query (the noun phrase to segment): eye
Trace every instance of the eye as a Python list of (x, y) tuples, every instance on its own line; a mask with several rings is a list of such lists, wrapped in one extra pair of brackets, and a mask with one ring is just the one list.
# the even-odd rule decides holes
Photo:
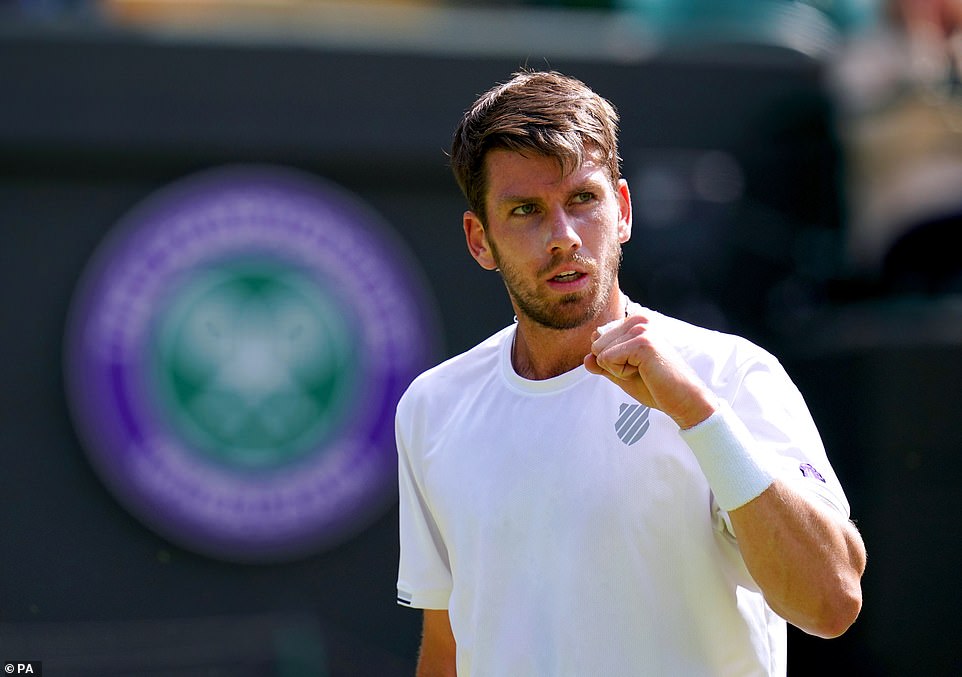
[(536, 213), (537, 209), (536, 205), (532, 203), (525, 203), (514, 208), (511, 212), (512, 215), (519, 216), (527, 216)]
[(575, 195), (573, 201), (577, 203), (586, 203), (591, 201), (595, 198), (595, 194), (589, 191), (585, 191)]

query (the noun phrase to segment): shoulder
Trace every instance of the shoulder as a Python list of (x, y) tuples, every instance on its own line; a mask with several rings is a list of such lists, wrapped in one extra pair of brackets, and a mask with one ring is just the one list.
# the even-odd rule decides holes
[(417, 376), (402, 395), (399, 405), (399, 411), (408, 409), (419, 404), (428, 404), (435, 401), (449, 401), (483, 385), (485, 381), (498, 376), (505, 342), (510, 341), (513, 334), (513, 325), (501, 330), (470, 349), (447, 359)]
[(679, 353), (714, 390), (722, 392), (730, 388), (737, 389), (746, 374), (752, 371), (762, 371), (782, 375), (783, 369), (778, 359), (766, 349), (744, 337), (734, 334), (703, 327), (649, 310), (651, 324), (670, 339), (671, 343)]
[(651, 324), (670, 338), (675, 346), (683, 355), (716, 360), (743, 360), (756, 359), (763, 360), (776, 359), (768, 351), (750, 340), (738, 335), (695, 325), (682, 320), (648, 310)]

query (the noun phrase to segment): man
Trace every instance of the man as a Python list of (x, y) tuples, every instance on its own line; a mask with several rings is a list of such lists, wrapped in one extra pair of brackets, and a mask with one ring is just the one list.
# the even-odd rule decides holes
[(462, 220), (469, 252), (484, 269), (501, 271), (517, 321), (469, 351), (420, 375), (403, 396), (397, 410), (401, 552), (398, 583), (398, 603), (425, 609), (418, 675), (572, 676), (671, 675), (784, 675), (787, 621), (817, 636), (843, 634), (860, 611), (864, 548), (805, 403), (775, 358), (744, 339), (695, 327), (632, 303), (618, 287), (621, 248), (631, 234), (631, 202), (627, 182), (620, 177), (615, 109), (581, 82), (553, 72), (523, 72), (482, 96), (466, 113), (453, 139), (452, 166), (470, 207)]

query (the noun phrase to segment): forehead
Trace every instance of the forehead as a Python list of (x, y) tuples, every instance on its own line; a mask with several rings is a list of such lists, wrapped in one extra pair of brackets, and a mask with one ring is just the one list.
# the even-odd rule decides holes
[(547, 191), (575, 189), (581, 186), (598, 183), (607, 185), (609, 181), (607, 169), (599, 159), (601, 153), (589, 151), (585, 153), (583, 164), (568, 175), (563, 175), (560, 161), (555, 157), (537, 154), (526, 154), (504, 149), (492, 149), (485, 156), (485, 167), (489, 199), (497, 200), (515, 197), (533, 197)]

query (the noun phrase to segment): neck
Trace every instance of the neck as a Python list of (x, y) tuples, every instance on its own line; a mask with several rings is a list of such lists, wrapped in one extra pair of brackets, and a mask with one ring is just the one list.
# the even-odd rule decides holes
[(512, 364), (518, 375), (531, 380), (542, 380), (558, 376), (582, 365), (585, 357), (590, 350), (593, 332), (601, 325), (625, 316), (628, 299), (617, 289), (605, 311), (582, 325), (569, 329), (555, 329), (543, 326), (522, 315), (518, 315), (518, 324), (512, 349)]

